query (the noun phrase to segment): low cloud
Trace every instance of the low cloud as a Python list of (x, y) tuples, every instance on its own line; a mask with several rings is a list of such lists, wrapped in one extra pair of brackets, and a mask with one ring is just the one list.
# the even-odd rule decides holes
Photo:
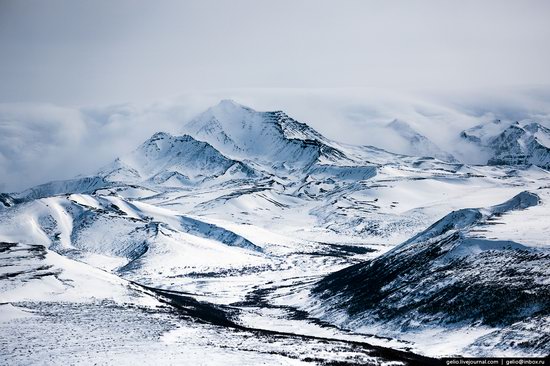
[(549, 93), (543, 89), (504, 93), (487, 92), (474, 94), (468, 93), (399, 93), (378, 89), (240, 89), (189, 94), (161, 102), (143, 105), (127, 104), (76, 108), (42, 104), (0, 104), (0, 191), (19, 191), (34, 185), (53, 180), (70, 178), (80, 174), (91, 174), (118, 156), (128, 153), (154, 133), (160, 131), (178, 134), (182, 132), (184, 124), (203, 110), (225, 98), (229, 98), (258, 110), (284, 110), (292, 117), (308, 124), (330, 138), (347, 143), (377, 146), (393, 152), (407, 153), (407, 142), (384, 127), (396, 118), (406, 122), (442, 148), (471, 163), (481, 163), (486, 158), (477, 150), (460, 140), (458, 135), (463, 129), (498, 118), (509, 121), (530, 119), (549, 125), (550, 113)]
[(4, 185), (2, 190), (17, 191), (51, 180), (66, 179), (82, 174), (90, 174), (116, 157), (132, 150), (141, 142), (157, 131), (178, 132), (180, 114), (177, 107), (156, 104), (142, 108), (126, 105), (86, 108), (70, 108), (41, 104), (0, 104), (0, 183)]

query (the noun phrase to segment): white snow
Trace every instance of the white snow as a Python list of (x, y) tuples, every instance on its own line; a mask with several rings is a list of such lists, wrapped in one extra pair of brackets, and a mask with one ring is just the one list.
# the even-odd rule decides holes
[[(351, 330), (338, 329), (335, 325), (350, 325), (346, 312), (329, 312), (326, 305), (309, 293), (312, 285), (328, 274), (402, 248), (409, 243), (420, 243), (453, 229), (465, 235), (443, 260), (476, 257), (488, 251), (518, 249), (540, 252), (548, 249), (550, 234), (550, 192), (550, 174), (537, 166), (470, 166), (424, 157), (398, 155), (374, 147), (345, 145), (331, 140), (281, 112), (259, 112), (231, 101), (222, 101), (183, 127), (191, 135), (176, 136), (158, 132), (131, 153), (98, 170), (97, 175), (45, 184), (12, 196), (26, 201), (0, 210), (0, 242), (18, 243), (0, 254), (0, 276), (0, 321), (6, 329), (20, 331), (26, 340), (48, 330), (68, 344), (76, 357), (60, 352), (54, 361), (86, 362), (86, 342), (109, 352), (94, 359), (100, 363), (173, 362), (185, 360), (194, 364), (302, 364), (305, 357), (344, 360), (373, 360), (367, 353), (347, 348), (351, 340), (437, 356), (459, 354), (475, 356), (483, 347), (473, 343), (503, 329), (468, 325), (452, 327), (433, 326), (402, 332), (385, 325), (354, 323)], [(243, 326), (312, 337), (325, 337), (341, 342), (322, 346), (317, 340), (275, 339), (264, 343), (253, 335), (215, 327), (167, 315), (166, 305), (135, 283), (182, 292), (197, 299), (236, 310), (235, 321)], [(416, 154), (435, 156), (449, 161), (454, 159), (409, 126), (395, 122), (392, 127), (409, 139), (417, 139)], [(72, 326), (78, 337), (99, 332), (99, 340), (109, 339), (109, 331), (125, 340), (119, 349), (87, 338), (81, 347), (63, 334), (63, 328)], [(495, 123), (466, 131), (486, 143), (507, 127)], [(519, 210), (510, 199), (525, 190), (540, 197), (540, 204)], [(47, 312), (65, 312), (69, 314), (50, 329), (43, 328)], [(112, 329), (106, 319), (112, 311), (123, 319)], [(88, 329), (89, 319), (102, 318), (101, 329)], [(125, 339), (125, 332), (144, 332), (143, 339)], [(547, 147), (547, 135), (539, 130), (533, 135)], [(507, 331), (531, 335), (528, 325)], [(13, 347), (9, 351), (19, 362), (27, 358)], [(310, 310), (309, 317), (295, 316), (297, 310)], [(314, 317), (330, 321), (333, 326), (318, 323)], [(530, 140), (521, 139), (522, 149), (529, 147)], [(146, 333), (158, 326), (158, 333)]]

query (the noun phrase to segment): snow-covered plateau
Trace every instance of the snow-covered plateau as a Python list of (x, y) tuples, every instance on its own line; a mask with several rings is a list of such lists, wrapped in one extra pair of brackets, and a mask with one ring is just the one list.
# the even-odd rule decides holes
[(546, 356), (550, 354), (550, 172), (550, 130), (535, 122), (510, 124), (495, 121), (463, 131), (459, 137), (487, 154), (487, 165), (466, 165), (398, 119), (387, 127), (409, 141), (416, 156), (395, 154), (373, 146), (358, 146), (335, 142), (281, 111), (259, 112), (226, 99), (182, 126), (181, 136), (158, 132), (134, 150), (87, 176), (50, 182), (20, 192), (0, 193), (0, 365), (48, 364), (325, 365), (438, 365), (437, 358), (448, 356)]

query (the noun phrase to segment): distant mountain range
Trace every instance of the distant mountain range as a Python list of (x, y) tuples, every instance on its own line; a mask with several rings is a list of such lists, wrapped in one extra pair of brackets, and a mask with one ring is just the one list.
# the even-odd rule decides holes
[(467, 141), (484, 149), (491, 153), (491, 157), (487, 162), (491, 165), (527, 165), (532, 164), (546, 169), (550, 169), (550, 130), (536, 122), (531, 122), (521, 125), (517, 122), (507, 125), (497, 120), (490, 123), (477, 126), (462, 132), (461, 137)]

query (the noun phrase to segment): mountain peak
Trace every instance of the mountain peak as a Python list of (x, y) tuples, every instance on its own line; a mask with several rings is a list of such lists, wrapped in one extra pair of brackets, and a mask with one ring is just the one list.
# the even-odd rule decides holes
[(536, 122), (531, 122), (522, 126), (518, 123), (513, 124), (499, 134), (491, 138), (488, 143), (488, 147), (493, 151), (493, 155), (488, 162), (489, 165), (518, 165), (533, 164), (545, 169), (550, 168), (550, 130)]
[(243, 106), (232, 99), (223, 99), (217, 104), (220, 106), (238, 106), (242, 107)]
[(209, 108), (208, 111), (221, 111), (232, 112), (240, 110), (245, 110), (254, 112), (254, 110), (244, 105), (240, 104), (235, 101), (231, 99), (222, 99), (218, 104), (214, 106)]
[(550, 129), (549, 129), (537, 122), (531, 122), (524, 125), (523, 128), (529, 132), (534, 134), (540, 131), (542, 133), (550, 134)]
[(166, 132), (157, 132), (151, 136), (148, 140), (149, 141), (161, 140), (162, 139), (171, 138), (172, 136), (172, 135)]
[(395, 129), (396, 128), (402, 128), (411, 129), (412, 131), (412, 127), (407, 123), (406, 122), (399, 119), (394, 119), (394, 120), (387, 125), (387, 126)]
[(207, 142), (200, 141), (187, 134), (179, 136), (174, 136), (168, 133), (157, 132), (130, 154), (116, 160), (112, 163), (100, 170), (99, 176), (107, 177), (110, 181), (141, 182), (148, 184), (174, 186), (189, 185), (222, 176), (227, 173), (234, 178), (244, 178), (255, 176), (255, 172), (247, 166), (239, 162), (226, 157)]
[(261, 112), (239, 104), (232, 100), (223, 100), (218, 104), (210, 108), (191, 121), (185, 126), (184, 130), (193, 136), (207, 142), (227, 156), (237, 159), (245, 159), (267, 164), (270, 169), (275, 164), (285, 163), (296, 168), (309, 165), (318, 158), (321, 152), (319, 147), (312, 143), (304, 142), (310, 140), (325, 141), (324, 137), (306, 125), (293, 120), (281, 111), (273, 112)]

